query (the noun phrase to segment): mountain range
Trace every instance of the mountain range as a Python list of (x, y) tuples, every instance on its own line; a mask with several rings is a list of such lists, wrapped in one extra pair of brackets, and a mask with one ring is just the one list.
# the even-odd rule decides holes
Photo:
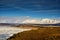
[(17, 27), (22, 26), (60, 26), (60, 23), (52, 24), (25, 24), (13, 23), (0, 23), (0, 26), (13, 26)]

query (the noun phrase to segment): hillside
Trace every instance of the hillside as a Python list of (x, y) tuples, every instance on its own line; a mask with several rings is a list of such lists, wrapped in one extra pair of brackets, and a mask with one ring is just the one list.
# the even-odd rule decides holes
[(41, 28), (34, 30), (27, 31), (16, 34), (15, 34), (11, 37), (6, 40), (60, 40), (60, 27), (41, 27)]

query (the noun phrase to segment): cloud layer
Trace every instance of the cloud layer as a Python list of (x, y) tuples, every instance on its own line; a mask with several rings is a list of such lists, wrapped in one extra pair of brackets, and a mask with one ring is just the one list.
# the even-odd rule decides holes
[(59, 10), (60, 8), (60, 0), (0, 0), (0, 8), (12, 8), (21, 9), (22, 7), (23, 11), (25, 9), (37, 11), (42, 10)]
[(60, 19), (59, 18), (55, 19), (45, 18), (39, 18), (41, 19), (37, 18), (32, 18), (28, 16), (24, 17), (12, 17), (14, 18), (8, 17), (0, 17), (0, 23), (28, 23), (41, 24), (49, 24), (60, 23)]

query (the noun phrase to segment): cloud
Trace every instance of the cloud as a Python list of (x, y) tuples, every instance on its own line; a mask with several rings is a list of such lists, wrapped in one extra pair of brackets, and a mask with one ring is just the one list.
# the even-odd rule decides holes
[(52, 19), (45, 18), (43, 19), (28, 19), (22, 22), (25, 23), (30, 23), (41, 24), (50, 24), (59, 23), (60, 21), (59, 21)]
[(48, 23), (46, 24), (51, 24), (55, 23), (56, 20), (45, 18), (46, 19), (42, 19), (41, 22), (42, 23), (46, 23), (44, 24)]
[(60, 0), (1, 0), (0, 3), (0, 8), (14, 8), (21, 9), (22, 8), (30, 10), (37, 10), (35, 11), (39, 10), (37, 11), (42, 10), (57, 10), (58, 9), (59, 11), (60, 7)]
[(36, 18), (32, 18), (28, 16), (23, 16), (25, 17), (12, 17), (14, 18), (8, 17), (0, 17), (0, 23), (28, 23), (41, 24), (49, 24), (60, 23), (60, 19), (56, 18), (58, 19), (52, 19), (46, 18), (40, 19)]
[(23, 21), (23, 23), (35, 23), (39, 20), (30, 19), (26, 19), (28, 20)]

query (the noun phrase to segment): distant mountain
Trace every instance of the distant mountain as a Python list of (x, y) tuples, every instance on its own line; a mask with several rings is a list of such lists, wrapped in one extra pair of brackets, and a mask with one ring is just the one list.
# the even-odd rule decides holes
[(25, 24), (13, 23), (0, 23), (0, 26), (13, 26), (17, 27), (24, 26), (60, 26), (60, 23), (52, 24)]
[(15, 26), (19, 24), (13, 23), (0, 23), (0, 26)]

